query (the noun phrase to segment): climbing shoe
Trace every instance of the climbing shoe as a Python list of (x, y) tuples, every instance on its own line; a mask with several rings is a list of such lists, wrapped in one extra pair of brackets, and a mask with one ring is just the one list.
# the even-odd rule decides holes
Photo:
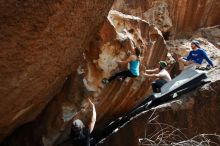
[(108, 79), (104, 78), (102, 81), (103, 84), (108, 84), (109, 83)]
[(116, 79), (121, 82), (122, 81), (124, 80), (123, 77), (120, 77)]

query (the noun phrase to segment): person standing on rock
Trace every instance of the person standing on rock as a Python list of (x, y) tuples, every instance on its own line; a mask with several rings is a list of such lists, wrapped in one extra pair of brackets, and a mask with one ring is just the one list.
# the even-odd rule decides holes
[(207, 68), (214, 67), (213, 63), (208, 56), (205, 51), (201, 48), (200, 49), (200, 45), (199, 41), (195, 40), (194, 39), (191, 43), (192, 52), (191, 50), (188, 55), (189, 56), (179, 58), (178, 60), (181, 64), (182, 62), (184, 66), (188, 66), (189, 67), (193, 65), (201, 65), (203, 61), (204, 58), (208, 63)]
[(117, 77), (121, 77), (121, 79), (125, 79), (126, 77), (130, 77), (134, 78), (139, 76), (139, 71), (140, 61), (141, 49), (137, 47), (136, 46), (133, 50), (132, 48), (132, 55), (130, 55), (130, 57), (124, 61), (118, 61), (118, 63), (123, 64), (128, 64), (129, 62), (129, 69), (121, 72), (119, 72), (112, 76), (107, 79), (108, 78), (104, 78), (102, 81), (103, 84), (106, 84), (110, 82), (116, 78)]
[(168, 64), (164, 61), (160, 61), (159, 63), (159, 67), (155, 69), (149, 70), (145, 70), (145, 72), (141, 74), (148, 77), (155, 77), (160, 79), (156, 79), (153, 83), (152, 81), (152, 89), (154, 93), (156, 93), (160, 92), (161, 87), (168, 82), (172, 80), (171, 79), (170, 75), (166, 69), (167, 65)]

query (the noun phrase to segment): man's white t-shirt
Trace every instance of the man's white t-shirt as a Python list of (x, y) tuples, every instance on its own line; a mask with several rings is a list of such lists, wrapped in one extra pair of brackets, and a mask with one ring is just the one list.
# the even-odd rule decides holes
[(171, 79), (170, 75), (166, 69), (162, 69), (159, 73), (159, 77), (167, 81), (167, 82), (171, 81)]

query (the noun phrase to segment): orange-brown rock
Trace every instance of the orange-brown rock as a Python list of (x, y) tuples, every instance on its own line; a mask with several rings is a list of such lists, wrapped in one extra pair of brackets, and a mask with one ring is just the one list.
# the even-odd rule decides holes
[(101, 81), (104, 77), (108, 77), (116, 72), (123, 70), (116, 62), (118, 60), (123, 60), (127, 58), (131, 49), (134, 45), (142, 48), (143, 58), (141, 69), (147, 68), (151, 68), (156, 67), (160, 59), (167, 59), (167, 51), (166, 47), (165, 42), (160, 31), (155, 27), (137, 17), (126, 15), (116, 11), (109, 11), (108, 21), (104, 25), (100, 31), (99, 40), (90, 44), (99, 44), (99, 46), (91, 45), (85, 54), (87, 62), (86, 68), (84, 68), (85, 72), (86, 70), (84, 82), (88, 90), (89, 90), (95, 93), (90, 94), (97, 102), (98, 121), (97, 128), (100, 127), (100, 124), (109, 120), (113, 117), (117, 116), (127, 111), (143, 99), (143, 96), (149, 94), (150, 84), (153, 79), (147, 79), (141, 76), (135, 79), (127, 78), (124, 82), (114, 81), (107, 85), (103, 87)]
[[(16, 128), (23, 125), (5, 140), (6, 145), (34, 145), (30, 142), (34, 141), (37, 146), (41, 145), (50, 146), (59, 143), (68, 133), (67, 131), (72, 119), (78, 117), (84, 121), (88, 121), (89, 114), (86, 108), (87, 104), (85, 98), (89, 97), (96, 104), (97, 116), (96, 129), (102, 128), (102, 125), (127, 111), (142, 100), (145, 96), (150, 94), (150, 84), (153, 79), (144, 78), (142, 76), (135, 79), (129, 78), (122, 82), (116, 80), (105, 86), (101, 84), (100, 80), (128, 67), (118, 65), (115, 61), (126, 59), (129, 55), (132, 47), (137, 46), (142, 48), (143, 60), (141, 64), (141, 70), (156, 67), (159, 60), (166, 60), (170, 61), (168, 49), (183, 56), (183, 52), (188, 53), (184, 48), (189, 48), (189, 41), (174, 40), (169, 43), (167, 48), (164, 38), (169, 39), (169, 35), (181, 37), (188, 35), (203, 26), (212, 26), (219, 23), (219, 8), (218, 1), (194, 1), (155, 0), (125, 1), (116, 1), (113, 8), (133, 15), (126, 15), (114, 10), (110, 11), (107, 20), (106, 17), (113, 0), (103, 1), (94, 0), (90, 2), (86, 1), (56, 0), (53, 1), (39, 2), (28, 1), (24, 2), (10, 0), (9, 2), (0, 1), (0, 10), (1, 14), (0, 21), (1, 26), (0, 31), (1, 46), (0, 55), (0, 70), (1, 74), (0, 97), (0, 141), (9, 134)], [(111, 144), (126, 145), (126, 143), (113, 140)], [(201, 38), (202, 44), (210, 46), (209, 42)], [(214, 53), (211, 51), (210, 57), (220, 57)], [(183, 45), (183, 47), (179, 44), (175, 46), (176, 41)], [(190, 106), (190, 110), (193, 111), (194, 107)], [(40, 125), (38, 131), (34, 130)], [(166, 116), (162, 116), (164, 120), (166, 120)], [(122, 131), (128, 134), (128, 130)], [(22, 139), (26, 136), (28, 140)], [(205, 47), (207, 51), (211, 49)], [(172, 122), (172, 117), (168, 121)], [(194, 108), (201, 108), (197, 106)]]
[(220, 23), (220, 10), (219, 12), (220, 5), (220, 1), (212, 0), (193, 0), (195, 1), (187, 0), (183, 1), (171, 0), (132, 0), (118, 0), (114, 2), (113, 9), (117, 10), (130, 15), (138, 16), (147, 21), (154, 24), (163, 32), (168, 32), (163, 34), (166, 38), (170, 36), (182, 38), (186, 36), (191, 36), (193, 32), (202, 27), (206, 27), (210, 26), (219, 25)]
[[(101, 145), (109, 146), (112, 145), (118, 146), (123, 145), (133, 146), (140, 145), (139, 139), (148, 138), (152, 140), (152, 144), (159, 141), (161, 136), (164, 134), (167, 136), (166, 132), (173, 130), (170, 134), (169, 139), (164, 138), (167, 140), (171, 140), (171, 142), (177, 142), (175, 136), (171, 134), (179, 129), (184, 129), (180, 131), (182, 132), (177, 132), (178, 136), (183, 136), (179, 140), (187, 140), (197, 135), (205, 133), (206, 134), (220, 134), (220, 127), (216, 124), (220, 122), (220, 118), (215, 116), (219, 114), (220, 110), (218, 105), (220, 101), (219, 91), (218, 89), (220, 85), (220, 79), (218, 75), (220, 71), (219, 67), (220, 59), (220, 51), (211, 43), (207, 39), (201, 38), (192, 38), (199, 40), (201, 45), (200, 46), (205, 50), (216, 66), (215, 68), (208, 72), (208, 78), (212, 83), (205, 85), (190, 93), (184, 95), (177, 100), (160, 106), (156, 107), (156, 112), (152, 110), (146, 113), (138, 115), (138, 117), (132, 120), (125, 126), (121, 128), (115, 133), (104, 141)], [(169, 51), (172, 55), (176, 53), (176, 57), (184, 56), (188, 54), (191, 49), (191, 40), (181, 39), (179, 40), (175, 40), (167, 41), (167, 47)], [(166, 129), (162, 130), (160, 126)], [(211, 136), (216, 140), (214, 135)], [(127, 137), (130, 137), (128, 142)], [(157, 120), (151, 120), (155, 118)], [(149, 140), (147, 144), (150, 144)], [(154, 116), (151, 115), (154, 113)], [(216, 142), (220, 143), (220, 141)]]
[(193, 36), (194, 37), (200, 37), (205, 38), (214, 45), (218, 47), (220, 50), (220, 36), (219, 38), (220, 34), (220, 25), (218, 25), (216, 26), (204, 28), (199, 29)]
[[(167, 51), (164, 40), (160, 31), (155, 27), (150, 25), (145, 21), (144, 21), (139, 18), (123, 14), (116, 11), (111, 11), (109, 14), (108, 19), (103, 25), (100, 31), (91, 41), (83, 54), (83, 59), (78, 63), (79, 67), (68, 76), (62, 90), (56, 97), (38, 117), (37, 119), (32, 122), (17, 129), (15, 133), (6, 139), (5, 143), (12, 145), (20, 144), (29, 145), (33, 141), (37, 141), (36, 144), (47, 145), (49, 146), (61, 142), (68, 134), (68, 128), (72, 118), (78, 116), (85, 122), (88, 118), (87, 111), (85, 111), (86, 104), (83, 99), (89, 96), (96, 105), (97, 113), (97, 121), (96, 128), (100, 128), (102, 124), (130, 109), (136, 104), (142, 100), (144, 95), (149, 94), (148, 91), (151, 80), (140, 77), (136, 79), (129, 78), (123, 82), (114, 81), (106, 86), (102, 86), (101, 81), (102, 79), (111, 75), (115, 72), (127, 67), (120, 67), (116, 64), (116, 60), (124, 59), (128, 56), (130, 51), (134, 44), (137, 46), (141, 46), (143, 50), (143, 61), (142, 68), (150, 68), (155, 67), (160, 59), (166, 59)], [(28, 141), (24, 141), (18, 134), (24, 137), (28, 137)], [(38, 123), (40, 126), (38, 131), (34, 130)], [(27, 135), (27, 131), (33, 128), (32, 132)]]
[(89, 42), (93, 39), (99, 28), (105, 19), (112, 4), (113, 0), (102, 1), (98, 0), (87, 1), (83, 0), (81, 1), (61, 0), (31, 1), (33, 0), (23, 1), (9, 0), (9, 1), (0, 1), (0, 47), (1, 45), (0, 54), (0, 118), (0, 141), (17, 127), (35, 119), (48, 103), (61, 89), (67, 77), (72, 72), (75, 74), (77, 68), (83, 57), (83, 53)]
[(120, 1), (115, 1), (113, 6), (112, 9), (115, 9), (124, 13), (132, 15), (137, 16), (145, 20), (158, 27), (158, 29), (164, 33), (169, 32), (172, 27), (172, 21), (169, 15), (168, 6), (167, 2), (165, 1), (148, 1), (144, 0), (140, 1), (128, 1), (118, 0)]
[[(195, 136), (200, 135), (200, 138), (194, 138), (195, 141), (202, 142), (203, 140), (203, 144), (210, 143), (211, 141), (216, 142), (216, 145), (219, 145), (220, 141), (218, 136), (214, 136), (220, 134), (220, 126), (219, 128), (220, 116), (216, 116), (220, 114), (220, 90), (219, 92), (220, 84), (219, 71), (219, 67), (215, 70), (209, 73), (209, 77), (211, 77), (212, 83), (207, 84), (190, 93), (186, 94), (173, 102), (167, 103), (157, 107), (154, 109), (139, 115), (135, 118), (122, 127), (115, 133), (114, 133), (102, 143), (97, 145), (102, 146), (119, 146), (124, 145), (128, 146), (151, 145), (160, 145), (162, 144), (173, 145), (177, 142), (181, 142), (187, 145), (192, 145), (192, 141), (187, 144), (186, 141), (190, 139)], [(201, 138), (207, 134), (211, 134), (211, 136), (207, 136), (207, 139)]]

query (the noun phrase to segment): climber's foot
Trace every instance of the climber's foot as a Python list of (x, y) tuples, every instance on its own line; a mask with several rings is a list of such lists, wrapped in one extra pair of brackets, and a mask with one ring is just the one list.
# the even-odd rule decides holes
[(108, 84), (109, 83), (108, 79), (104, 78), (102, 81), (103, 84)]

